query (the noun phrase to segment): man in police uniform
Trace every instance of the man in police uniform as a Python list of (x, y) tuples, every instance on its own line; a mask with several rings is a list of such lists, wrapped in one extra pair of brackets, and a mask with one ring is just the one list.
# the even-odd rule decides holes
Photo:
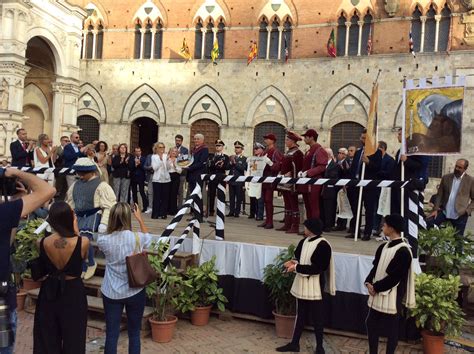
[[(298, 205), (298, 193), (296, 189), (296, 185), (284, 185), (280, 184), (277, 187), (283, 194), (285, 212), (284, 225), (276, 230), (280, 231), (284, 231), (287, 233), (299, 233), (299, 225), (300, 217)], [(281, 164), (280, 175), (287, 177), (296, 178), (299, 172), (301, 171), (303, 163), (303, 154), (299, 149), (297, 142), (303, 140), (300, 136), (288, 130), (285, 141), (285, 144), (288, 149), (284, 156)]]
[[(226, 171), (230, 169), (230, 161), (229, 156), (223, 153), (223, 150), (225, 145), (223, 141), (218, 138), (215, 142), (215, 147), (216, 151), (214, 155), (209, 159), (208, 164), (208, 170), (209, 174), (214, 174), (220, 177), (226, 175)], [(208, 206), (209, 216), (213, 216), (215, 212), (215, 200), (218, 183), (218, 179), (213, 179), (215, 180), (209, 181), (209, 204)]]
[[(244, 191), (244, 182), (229, 182), (229, 206), (230, 210), (227, 216), (230, 217), (239, 217), (241, 209), (242, 204), (245, 196)], [(246, 158), (243, 154), (244, 145), (239, 141), (234, 142), (235, 155), (230, 155), (230, 175), (237, 176), (244, 176), (247, 169), (247, 165)]]

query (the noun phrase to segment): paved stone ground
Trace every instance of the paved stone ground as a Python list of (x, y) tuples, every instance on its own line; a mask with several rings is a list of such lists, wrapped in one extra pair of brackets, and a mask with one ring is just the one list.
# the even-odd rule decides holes
[[(145, 334), (142, 339), (142, 353), (268, 353), (274, 353), (274, 348), (287, 343), (286, 339), (280, 339), (275, 336), (274, 325), (245, 320), (235, 319), (223, 321), (212, 317), (209, 325), (202, 327), (192, 326), (188, 320), (180, 319), (173, 340), (166, 344), (159, 344), (152, 341), (149, 334)], [(326, 353), (366, 353), (368, 346), (366, 339), (356, 339), (343, 336), (326, 334), (324, 338)], [(33, 315), (23, 312), (19, 312), (19, 325), (17, 335), (17, 344), (15, 353), (22, 354), (32, 353)], [(87, 353), (103, 353), (102, 347), (105, 339), (104, 331), (88, 328), (87, 338)], [(301, 341), (301, 352), (308, 353), (314, 352), (314, 337), (310, 331), (305, 331)], [(422, 353), (421, 346), (400, 343), (397, 352), (407, 354)], [(127, 353), (128, 343), (126, 331), (122, 331), (120, 339), (118, 353)], [(446, 346), (446, 353), (464, 353), (465, 351)], [(385, 347), (382, 343), (379, 353), (385, 353)]]

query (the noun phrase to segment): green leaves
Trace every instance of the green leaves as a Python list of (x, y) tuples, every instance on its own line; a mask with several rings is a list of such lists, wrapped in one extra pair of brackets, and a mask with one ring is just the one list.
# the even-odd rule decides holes
[(450, 275), (445, 278), (440, 278), (430, 274), (422, 273), (416, 277), (415, 285), (416, 289), (416, 308), (410, 310), (411, 315), (415, 317), (417, 326), (435, 332), (444, 334), (448, 336), (459, 336), (464, 320), (464, 314), (456, 301), (459, 289), (461, 285), (459, 276)]
[(25, 269), (28, 262), (38, 257), (39, 257), (39, 252), (38, 241), (45, 235), (44, 231), (38, 235), (33, 232), (45, 221), (42, 219), (35, 219), (27, 222), (22, 229), (17, 232), (14, 243), (15, 251), (12, 256), (12, 260), (15, 264), (15, 268), (20, 269)]
[(280, 252), (275, 259), (273, 264), (267, 265), (264, 269), (264, 275), (263, 282), (270, 292), (270, 298), (274, 303), (276, 312), (283, 315), (292, 315), (296, 314), (296, 300), (290, 292), (295, 275), (294, 273), (286, 273), (283, 264), (289, 260), (293, 259), (295, 250), (296, 249), (295, 245), (290, 245), (287, 249)]

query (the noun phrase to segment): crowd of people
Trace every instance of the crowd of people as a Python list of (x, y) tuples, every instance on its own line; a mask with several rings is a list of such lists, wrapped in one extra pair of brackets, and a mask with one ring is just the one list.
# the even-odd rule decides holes
[[(200, 183), (204, 195), (198, 207), (210, 216), (214, 215), (218, 178), (204, 184), (200, 176), (205, 173), (217, 175), (308, 178), (401, 180), (401, 162), (405, 165), (405, 178), (413, 179), (417, 189), (423, 189), (427, 182), (427, 158), (420, 156), (405, 156), (398, 151), (394, 159), (387, 154), (387, 143), (379, 140), (377, 152), (368, 156), (365, 152), (365, 131), (361, 134), (359, 150), (356, 146), (340, 147), (336, 158), (331, 149), (319, 145), (317, 132), (311, 128), (301, 135), (288, 131), (285, 138), (286, 152), (282, 153), (276, 147), (276, 136), (270, 133), (263, 136), (263, 143), (255, 142), (252, 156), (244, 157), (244, 143), (234, 141), (234, 155), (223, 154), (225, 143), (219, 139), (215, 141), (215, 153), (210, 155), (203, 134), (193, 136), (194, 147), (190, 153), (183, 145), (183, 137), (177, 134), (174, 146), (166, 153), (166, 146), (159, 141), (154, 145), (152, 154), (143, 157), (141, 147), (134, 147), (133, 154), (129, 154), (127, 144), (114, 145), (109, 152), (107, 142), (99, 141), (83, 146), (77, 133), (62, 137), (60, 146), (53, 146), (47, 134), (41, 134), (36, 142), (28, 140), (25, 129), (18, 129), (18, 140), (11, 144), (12, 167), (64, 167), (74, 169), (75, 175), (56, 174), (46, 171), (36, 176), (13, 168), (2, 169), (3, 178), (18, 178), (18, 193), (6, 203), (0, 203), (0, 263), (0, 281), (6, 279), (6, 297), (13, 329), (16, 324), (16, 288), (8, 281), (11, 271), (9, 260), (10, 246), (20, 219), (48, 205), (47, 215), (52, 234), (39, 242), (41, 268), (45, 276), (37, 303), (34, 328), (34, 353), (57, 352), (84, 353), (88, 306), (83, 281), (93, 276), (97, 266), (91, 241), (98, 234), (97, 245), (106, 257), (106, 271), (101, 289), (106, 321), (106, 353), (116, 353), (120, 318), (124, 308), (127, 314), (130, 353), (140, 353), (140, 324), (145, 304), (144, 288), (129, 288), (125, 257), (149, 246), (152, 238), (142, 218), (142, 212), (151, 214), (153, 220), (175, 214), (185, 195)], [(274, 228), (273, 207), (274, 194), (277, 189), (283, 196), (285, 214), (282, 226), (276, 229), (288, 233), (300, 233), (299, 194), (304, 201), (306, 220), (294, 260), (285, 264), (287, 271), (297, 273), (291, 293), (297, 298), (299, 311), (292, 343), (276, 349), (280, 351), (297, 351), (306, 311), (313, 316), (318, 353), (323, 353), (322, 340), (321, 297), (322, 288), (319, 275), (333, 268), (330, 244), (321, 234), (349, 228), (349, 237), (353, 237), (359, 189), (325, 186), (264, 183), (244, 183), (233, 181), (228, 183), (229, 205), (228, 217), (241, 217), (247, 192), (250, 202), (250, 218), (263, 221), (259, 226), (269, 229)], [(411, 253), (399, 235), (406, 229), (406, 221), (399, 215), (402, 203), (408, 204), (407, 197), (402, 201), (399, 191), (382, 189), (376, 192), (363, 190), (362, 197), (365, 213), (365, 226), (362, 239), (367, 241), (380, 226), (389, 242), (381, 245), (376, 253), (374, 267), (368, 276), (365, 284), (371, 297), (370, 314), (367, 321), (371, 351), (376, 353), (380, 326), (394, 328), (399, 310), (401, 296), (408, 288), (401, 287), (388, 308), (379, 305), (378, 294), (391, 289), (386, 285), (410, 282)], [(443, 176), (433, 206), (431, 225), (448, 221), (463, 235), (468, 218), (474, 208), (474, 180), (466, 173), (469, 163), (466, 159), (458, 159), (453, 173)], [(386, 267), (398, 268), (389, 281), (382, 276)], [(398, 337), (393, 329), (388, 345), (394, 350)], [(139, 224), (140, 232), (132, 232), (132, 213)], [(327, 276), (330, 292), (334, 281), (334, 273)], [(303, 141), (309, 148), (303, 153), (298, 144)], [(0, 350), (1, 354), (12, 353), (12, 347)], [(344, 214), (352, 214), (348, 225)], [(141, 196), (142, 208), (138, 203), (138, 192)]]

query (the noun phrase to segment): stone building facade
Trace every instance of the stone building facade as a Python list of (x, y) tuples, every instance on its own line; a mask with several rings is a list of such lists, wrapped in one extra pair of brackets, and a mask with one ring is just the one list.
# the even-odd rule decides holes
[[(9, 38), (2, 29), (2, 54), (11, 52), (10, 56), (0, 56), (0, 77), (7, 77), (10, 93), (8, 110), (0, 109), (0, 155), (8, 156), (6, 147), (14, 136), (13, 131), (22, 124), (32, 131), (42, 129), (53, 136), (55, 142), (64, 133), (80, 128), (86, 142), (97, 138), (112, 143), (126, 142), (149, 150), (152, 143), (159, 140), (171, 147), (176, 133), (184, 135), (187, 146), (193, 133), (201, 130), (208, 138), (208, 145), (218, 136), (227, 143), (227, 153), (233, 151), (232, 142), (240, 139), (246, 146), (248, 155), (252, 143), (270, 130), (283, 134), (286, 128), (301, 132), (310, 127), (318, 129), (321, 143), (335, 148), (357, 141), (358, 134), (367, 121), (372, 83), (379, 72), (379, 139), (388, 141), (390, 154), (397, 150), (394, 128), (401, 125), (403, 80), (436, 77), (467, 75), (467, 87), (464, 111), (462, 155), (474, 160), (472, 104), (474, 65), (474, 18), (468, 3), (456, 0), (403, 0), (383, 1), (355, 0), (198, 0), (146, 0), (142, 1), (82, 0), (58, 1), (36, 0), (9, 0), (2, 5), (2, 26), (7, 26), (9, 8), (22, 9), (26, 17), (24, 33)], [(456, 156), (436, 160), (431, 173), (437, 176), (452, 169)], [(326, 46), (334, 29), (337, 58), (328, 57)], [(258, 58), (247, 66), (250, 41), (258, 42)], [(186, 62), (179, 54), (184, 38), (194, 59)], [(220, 56), (215, 66), (209, 58), (214, 41), (219, 43)], [(417, 58), (409, 54), (409, 35), (411, 31)], [(50, 58), (49, 62), (38, 60), (38, 53)], [(8, 77), (22, 78), (22, 82), (11, 81)], [(369, 39), (371, 43), (371, 55), (367, 55)], [(16, 48), (6, 43), (19, 43)]]

